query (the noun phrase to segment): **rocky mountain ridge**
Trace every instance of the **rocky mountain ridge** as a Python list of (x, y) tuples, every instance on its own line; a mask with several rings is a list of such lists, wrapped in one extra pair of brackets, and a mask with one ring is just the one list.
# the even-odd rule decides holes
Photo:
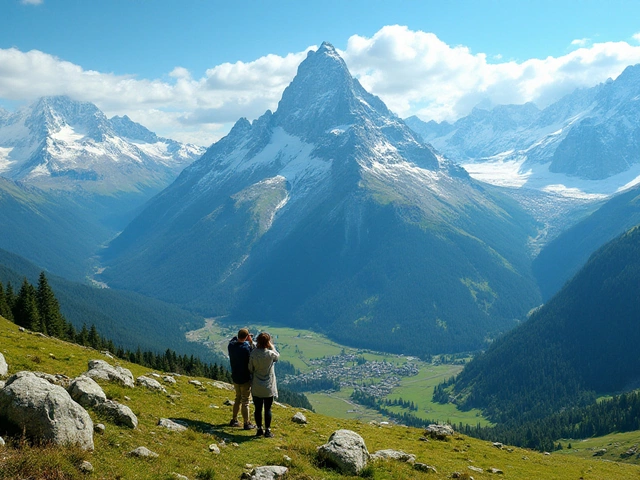
[(111, 194), (161, 188), (173, 180), (182, 169), (203, 153), (204, 148), (159, 137), (141, 125), (131, 121), (127, 116), (108, 119), (93, 103), (76, 101), (66, 96), (43, 97), (28, 107), (14, 113), (2, 112), (0, 116), (0, 175), (45, 189), (62, 190), (81, 190), (103, 194)]

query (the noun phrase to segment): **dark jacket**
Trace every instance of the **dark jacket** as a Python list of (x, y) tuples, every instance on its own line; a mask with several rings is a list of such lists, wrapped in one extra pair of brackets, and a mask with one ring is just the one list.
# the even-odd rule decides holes
[(252, 349), (252, 346), (249, 341), (239, 342), (236, 336), (228, 343), (228, 350), (233, 382), (237, 384), (243, 384), (251, 381), (251, 374), (248, 368), (249, 360)]

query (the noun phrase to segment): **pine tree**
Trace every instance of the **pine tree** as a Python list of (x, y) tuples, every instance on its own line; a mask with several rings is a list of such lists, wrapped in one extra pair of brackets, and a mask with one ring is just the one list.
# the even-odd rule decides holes
[(64, 333), (64, 327), (65, 321), (60, 311), (59, 304), (48, 282), (44, 272), (40, 272), (37, 290), (37, 295), (38, 309), (40, 316), (40, 320), (46, 327), (48, 334), (57, 337), (62, 337)]
[(10, 281), (7, 283), (5, 295), (6, 301), (10, 308), (12, 312), (15, 305), (16, 300), (16, 296), (12, 285)]
[(95, 349), (100, 349), (102, 345), (102, 341), (99, 335), (95, 326), (95, 324), (92, 324), (89, 331), (88, 336), (88, 345)]
[(46, 326), (41, 321), (38, 309), (37, 300), (37, 292), (25, 277), (22, 285), (14, 305), (13, 314), (16, 323), (33, 331), (47, 333)]
[(0, 281), (0, 316), (1, 316), (9, 320), (13, 321), (13, 316), (3, 287)]

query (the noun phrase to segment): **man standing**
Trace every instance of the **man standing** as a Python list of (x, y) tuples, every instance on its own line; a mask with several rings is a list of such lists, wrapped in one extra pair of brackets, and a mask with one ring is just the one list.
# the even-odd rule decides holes
[(235, 401), (233, 408), (233, 417), (229, 426), (239, 426), (238, 415), (240, 408), (244, 423), (244, 429), (249, 430), (255, 428), (255, 425), (251, 424), (249, 420), (249, 399), (251, 392), (251, 375), (248, 368), (249, 360), (251, 352), (254, 347), (252, 337), (247, 328), (241, 328), (238, 333), (228, 344), (228, 349), (232, 378), (234, 385), (236, 394)]

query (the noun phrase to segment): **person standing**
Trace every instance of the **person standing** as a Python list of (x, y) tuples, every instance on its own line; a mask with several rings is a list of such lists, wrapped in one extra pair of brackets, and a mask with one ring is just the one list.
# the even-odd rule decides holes
[(255, 425), (251, 424), (249, 420), (249, 400), (251, 393), (251, 374), (248, 367), (251, 352), (254, 348), (252, 337), (247, 328), (241, 328), (236, 336), (228, 343), (228, 351), (231, 369), (231, 374), (235, 389), (235, 402), (233, 406), (233, 416), (229, 426), (239, 427), (238, 416), (239, 409), (241, 413), (244, 423), (244, 429), (249, 430), (255, 428)]
[[(255, 436), (273, 437), (271, 430), (272, 414), (271, 410), (274, 398), (278, 396), (276, 379), (274, 367), (274, 363), (278, 361), (279, 355), (274, 346), (268, 333), (262, 331), (257, 338), (257, 346), (251, 353), (249, 361), (249, 371), (253, 374), (252, 385), (254, 408), (254, 416), (258, 429)], [(262, 429), (263, 423), (263, 419), (262, 412), (264, 406), (264, 422), (265, 430)]]

